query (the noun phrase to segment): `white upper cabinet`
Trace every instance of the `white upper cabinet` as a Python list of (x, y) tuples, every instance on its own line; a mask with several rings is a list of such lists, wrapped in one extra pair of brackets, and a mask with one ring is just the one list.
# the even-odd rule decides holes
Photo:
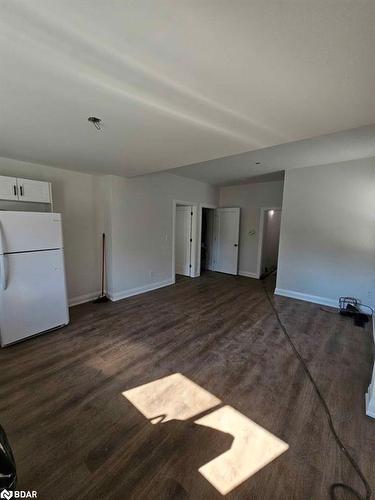
[(12, 177), (0, 176), (0, 199), (5, 200), (18, 200), (17, 187), (17, 179)]
[(0, 199), (5, 200), (13, 200), (29, 202), (52, 203), (51, 188), (51, 184), (48, 182), (17, 178), (2, 176), (0, 176)]
[(18, 199), (21, 201), (33, 202), (50, 203), (51, 199), (50, 194), (50, 183), (46, 182), (26, 179), (17, 178), (18, 194)]

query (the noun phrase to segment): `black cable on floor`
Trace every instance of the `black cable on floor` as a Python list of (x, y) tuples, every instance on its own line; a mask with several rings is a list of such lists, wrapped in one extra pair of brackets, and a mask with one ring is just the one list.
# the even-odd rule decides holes
[(346, 457), (361, 480), (366, 490), (366, 495), (363, 496), (350, 486), (343, 483), (335, 483), (330, 486), (330, 496), (332, 500), (337, 500), (336, 490), (343, 490), (349, 492), (354, 495), (360, 500), (370, 500), (372, 493), (371, 487), (355, 459), (352, 456), (342, 441), (337, 432), (334, 425), (332, 415), (327, 403), (318, 386), (308, 367), (289, 334), (277, 310), (267, 289), (264, 281), (262, 281), (265, 294), (276, 318), (279, 325), (290, 345), (295, 355), (301, 364), (306, 375), (309, 379), (321, 403), (327, 418), (330, 430), (340, 450)]
[(336, 314), (337, 316), (340, 312), (340, 310), (338, 309), (333, 310), (327, 309), (323, 307), (319, 307), (320, 310), (327, 313), (332, 314)]

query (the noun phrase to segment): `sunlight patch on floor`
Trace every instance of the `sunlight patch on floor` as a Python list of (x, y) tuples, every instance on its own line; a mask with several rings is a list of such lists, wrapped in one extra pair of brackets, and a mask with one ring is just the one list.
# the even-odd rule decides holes
[(154, 381), (124, 392), (123, 395), (148, 419), (153, 423), (167, 422), (173, 419), (180, 420), (187, 420), (221, 403), (219, 399), (180, 373), (176, 373)]
[[(153, 424), (163, 423), (173, 420), (183, 421), (198, 417), (194, 424), (211, 428), (223, 433), (232, 435), (234, 439), (231, 447), (226, 451), (199, 468), (199, 472), (223, 495), (227, 494), (288, 449), (288, 444), (284, 442), (262, 427), (230, 406), (216, 408), (222, 401), (180, 373), (176, 373), (121, 393)], [(211, 410), (211, 412), (199, 418), (201, 413)]]
[(198, 420), (195, 423), (230, 434), (235, 438), (230, 449), (199, 468), (199, 472), (224, 496), (287, 450), (287, 444), (230, 406), (226, 406), (218, 409)]

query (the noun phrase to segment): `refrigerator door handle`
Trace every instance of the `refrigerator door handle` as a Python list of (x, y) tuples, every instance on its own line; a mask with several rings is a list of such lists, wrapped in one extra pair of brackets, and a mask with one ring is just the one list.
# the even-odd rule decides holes
[(6, 271), (7, 273), (6, 266), (6, 257), (4, 254), (0, 254), (0, 289), (2, 290), (6, 290), (7, 286)]
[(3, 233), (3, 231), (0, 222), (0, 289), (5, 290), (7, 285), (6, 281), (6, 258), (4, 254)]
[(0, 255), (3, 255), (4, 253), (4, 246), (3, 235), (3, 231), (1, 223), (1, 220), (0, 223)]

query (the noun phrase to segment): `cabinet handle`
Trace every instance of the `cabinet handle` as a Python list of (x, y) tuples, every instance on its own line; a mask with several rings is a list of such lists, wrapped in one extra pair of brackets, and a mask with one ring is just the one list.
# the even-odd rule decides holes
[(23, 196), (24, 195), (23, 192), (23, 186), (20, 186), (20, 195)]
[(17, 186), (15, 185), (13, 186), (14, 194), (16, 197), (17, 195)]

